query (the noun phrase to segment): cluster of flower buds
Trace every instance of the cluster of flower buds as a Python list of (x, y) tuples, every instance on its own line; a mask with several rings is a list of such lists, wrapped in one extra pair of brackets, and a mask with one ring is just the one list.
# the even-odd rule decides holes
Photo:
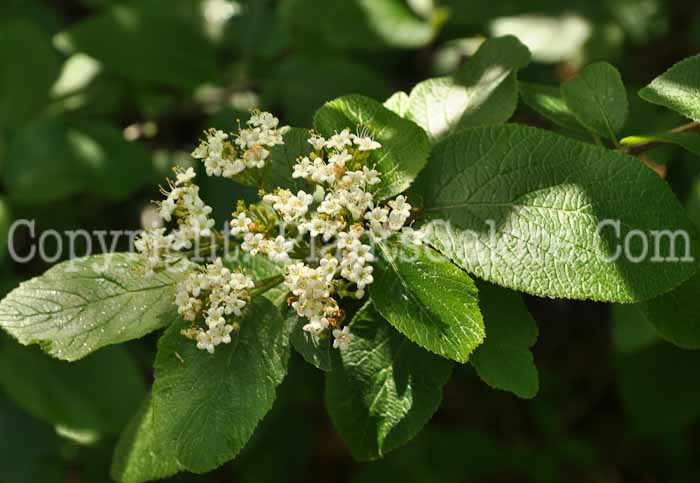
[[(246, 206), (240, 201), (230, 223), (231, 233), (241, 241), (241, 249), (253, 255), (263, 255), (282, 266), (284, 282), (291, 293), (288, 304), (305, 320), (303, 329), (315, 337), (326, 337), (329, 332), (334, 338), (334, 348), (346, 348), (352, 339), (349, 327), (343, 326), (344, 314), (339, 305), (339, 299), (348, 296), (362, 299), (369, 285), (373, 283), (374, 244), (400, 233), (416, 244), (421, 244), (420, 234), (405, 226), (411, 217), (411, 206), (402, 194), (390, 200), (375, 199), (374, 191), (381, 181), (381, 173), (374, 168), (372, 153), (383, 148), (364, 127), (354, 134), (347, 128), (327, 139), (311, 131), (309, 154), (299, 158), (293, 167), (292, 178), (305, 181), (309, 190), (291, 190), (279, 187), (262, 195), (261, 203)], [(248, 304), (254, 284), (249, 276), (229, 270), (218, 257), (214, 263), (204, 266), (196, 265), (178, 288), (176, 303), (180, 316), (194, 324), (182, 333), (197, 342), (197, 347), (213, 353), (218, 345), (229, 343), (238, 323), (234, 321)], [(178, 226), (170, 232), (164, 228), (153, 229), (143, 233), (136, 243), (149, 276), (169, 263), (181, 260), (196, 241), (213, 235), (214, 220), (210, 217), (212, 209), (200, 199), (199, 188), (194, 182), (195, 172), (191, 169), (176, 171), (176, 178), (163, 193), (166, 199), (158, 204), (160, 215), (165, 222), (175, 222)], [(261, 169), (270, 155), (269, 147), (284, 143), (278, 120), (269, 113), (254, 111), (246, 129), (240, 129), (235, 139), (220, 131), (211, 130), (192, 156), (202, 160), (208, 176), (234, 177), (247, 168)]]
[[(304, 259), (285, 265), (285, 282), (292, 294), (290, 304), (299, 316), (307, 320), (303, 330), (320, 337), (330, 329), (335, 339), (334, 346), (344, 348), (352, 337), (347, 327), (340, 329), (344, 317), (336, 299), (342, 295), (351, 295), (359, 299), (364, 297), (366, 289), (373, 281), (373, 243), (403, 231), (416, 243), (420, 243), (419, 234), (404, 226), (410, 218), (411, 206), (403, 195), (383, 204), (374, 199), (373, 188), (381, 182), (381, 175), (370, 163), (372, 152), (383, 147), (364, 128), (357, 135), (346, 129), (326, 139), (312, 132), (308, 141), (312, 148), (309, 154), (297, 160), (292, 173), (293, 178), (305, 180), (311, 189), (294, 192), (280, 188), (264, 195), (260, 204), (248, 206), (240, 205), (231, 220), (231, 232), (242, 239), (241, 249), (254, 255), (262, 254), (277, 262), (284, 263), (294, 259)], [(309, 249), (319, 242), (323, 245), (317, 257), (309, 253)]]
[(211, 129), (205, 133), (206, 137), (194, 151), (192, 156), (203, 161), (207, 175), (228, 178), (234, 178), (246, 169), (262, 169), (270, 155), (270, 149), (276, 145), (284, 144), (282, 133), (278, 126), (279, 122), (277, 118), (267, 112), (254, 111), (247, 123), (248, 128), (239, 128), (237, 135), (229, 134), (219, 130)]
[(250, 277), (239, 272), (233, 272), (224, 266), (221, 258), (217, 258), (214, 263), (210, 264), (203, 268), (199, 267), (190, 273), (188, 277), (178, 285), (176, 300), (178, 312), (185, 320), (193, 322), (203, 318), (207, 330), (195, 326), (182, 332), (184, 336), (196, 340), (199, 349), (214, 353), (215, 347), (221, 344), (227, 344), (231, 342), (231, 333), (236, 329), (236, 324), (229, 323), (231, 318), (241, 316), (243, 310), (251, 299), (250, 291), (254, 286), (254, 282)]
[(199, 194), (199, 188), (193, 181), (195, 174), (194, 169), (190, 168), (186, 170), (176, 169), (176, 181), (168, 180), (169, 190), (162, 190), (165, 197), (163, 201), (158, 203), (160, 217), (167, 222), (176, 221), (177, 228), (169, 232), (164, 228), (150, 229), (143, 232), (135, 242), (135, 248), (142, 254), (146, 276), (153, 276), (155, 271), (163, 268), (183, 258), (181, 251), (191, 249), (196, 240), (211, 237), (215, 221), (211, 218), (212, 208), (205, 204)]

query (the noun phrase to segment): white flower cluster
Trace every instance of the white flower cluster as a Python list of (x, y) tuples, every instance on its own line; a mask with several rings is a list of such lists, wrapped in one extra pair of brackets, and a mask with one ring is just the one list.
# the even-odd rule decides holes
[(135, 248), (142, 254), (147, 276), (152, 276), (156, 270), (181, 258), (177, 251), (185, 249), (191, 249), (195, 240), (211, 236), (215, 221), (211, 218), (212, 208), (205, 204), (199, 194), (199, 188), (193, 181), (195, 174), (193, 168), (186, 170), (177, 170), (175, 183), (169, 180), (170, 191), (162, 191), (166, 197), (159, 205), (159, 214), (164, 221), (169, 222), (177, 220), (178, 228), (169, 233), (163, 228), (145, 230), (135, 242)]
[[(263, 168), (270, 154), (269, 148), (284, 143), (282, 133), (278, 126), (280, 121), (271, 114), (267, 112), (254, 111), (247, 123), (248, 127), (239, 129), (237, 136), (230, 135), (220, 130), (211, 129), (206, 132), (206, 140), (201, 141), (199, 145), (192, 154), (194, 158), (203, 160), (207, 175), (228, 178), (232, 178), (241, 173), (247, 168)], [(233, 144), (230, 140), (235, 137)]]
[(326, 139), (313, 133), (308, 142), (313, 146), (313, 152), (297, 161), (293, 169), (293, 178), (304, 179), (313, 186), (316, 197), (304, 191), (292, 192), (286, 189), (278, 189), (264, 196), (262, 206), (251, 206), (249, 210), (239, 209), (231, 222), (232, 233), (243, 238), (242, 249), (254, 255), (263, 253), (276, 262), (289, 262), (296, 243), (279, 234), (275, 239), (269, 234), (275, 231), (274, 223), (280, 223), (286, 233), (305, 235), (323, 240), (326, 252), (334, 248), (337, 256), (323, 255), (318, 264), (294, 263), (286, 267), (285, 281), (292, 293), (291, 305), (299, 316), (309, 319), (303, 330), (316, 336), (333, 327), (334, 347), (345, 348), (352, 338), (348, 328), (338, 328), (343, 316), (334, 297), (339, 289), (358, 298), (364, 298), (366, 287), (374, 281), (372, 264), (375, 260), (370, 243), (377, 240), (383, 240), (403, 230), (416, 243), (420, 244), (419, 235), (405, 225), (410, 216), (411, 205), (400, 195), (383, 206), (375, 201), (371, 188), (381, 182), (381, 173), (366, 164), (372, 151), (381, 149), (381, 145), (366, 133), (354, 134), (346, 129)]
[(195, 328), (183, 331), (183, 334), (195, 340), (199, 349), (214, 353), (217, 346), (221, 344), (227, 344), (231, 342), (231, 333), (235, 327), (226, 320), (231, 317), (240, 316), (244, 308), (250, 300), (250, 291), (254, 286), (253, 280), (243, 273), (231, 271), (223, 265), (221, 258), (217, 258), (215, 262), (202, 269), (194, 271), (182, 282), (178, 286), (176, 301), (178, 312), (185, 320), (195, 322), (201, 315), (208, 329)]

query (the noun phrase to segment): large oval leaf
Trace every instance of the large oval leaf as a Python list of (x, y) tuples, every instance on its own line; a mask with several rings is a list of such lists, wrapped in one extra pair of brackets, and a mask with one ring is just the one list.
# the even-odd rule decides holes
[(453, 76), (429, 79), (416, 85), (410, 94), (406, 117), (414, 121), (425, 130), (434, 142), (444, 138), (449, 135), (469, 127), (487, 124), (498, 124), (507, 121), (513, 114), (517, 105), (518, 97), (517, 70), (526, 66), (530, 60), (530, 52), (519, 40), (512, 36), (486, 40), (473, 57)]
[(52, 359), (37, 348), (28, 349), (0, 336), (0, 387), (23, 409), (36, 418), (52, 425), (66, 434), (80, 435), (83, 441), (92, 442), (103, 436), (119, 434), (138, 406), (145, 393), (145, 385), (139, 368), (124, 347), (110, 347), (96, 353), (90, 357), (72, 364)]
[(176, 320), (177, 314), (174, 302), (176, 285), (182, 276), (180, 272), (163, 272), (151, 278), (142, 276), (143, 269), (135, 257), (127, 254), (113, 254), (96, 256), (62, 263), (52, 268), (43, 275), (22, 284), (8, 295), (0, 304), (0, 326), (24, 345), (40, 344), (45, 351), (56, 358), (72, 361), (79, 359), (102, 347), (139, 338)]
[(470, 129), (443, 142), (434, 149), (432, 160), (417, 182), (416, 190), (423, 196), (425, 216), (433, 220), (424, 227), (429, 242), (470, 273), (503, 286), (541, 296), (626, 302), (648, 299), (671, 289), (692, 276), (697, 271), (698, 234), (666, 183), (637, 159), (538, 129), (515, 125), (504, 125)]
[(447, 259), (428, 247), (414, 248), (392, 244), (380, 244), (381, 254), (376, 265), (375, 280), (370, 287), (371, 297), (378, 312), (405, 336), (431, 352), (460, 362), (467, 362), (470, 353), (484, 340), (484, 326), (478, 304), (477, 288), (470, 277)]
[(442, 400), (442, 389), (451, 375), (452, 363), (417, 346), (399, 333), (381, 317), (371, 305), (367, 305), (353, 319), (351, 328), (354, 338), (348, 349), (340, 352), (341, 361), (327, 377), (326, 394), (327, 407), (334, 425), (350, 448), (356, 459), (363, 460), (376, 459), (411, 440), (431, 418)]
[(576, 119), (588, 129), (606, 138), (616, 139), (615, 134), (623, 128), (627, 119), (629, 108), (626, 90), (618, 70), (607, 62), (597, 62), (586, 67), (578, 76), (563, 83), (561, 87), (561, 91), (568, 107)]
[(153, 392), (154, 417), (153, 424), (158, 436), (154, 441), (165, 441), (168, 450), (182, 466), (191, 471), (200, 473), (209, 471), (234, 458), (245, 445), (263, 416), (270, 410), (274, 401), (277, 387), (286, 376), (289, 353), (290, 327), (273, 304), (262, 296), (253, 300), (245, 318), (240, 322), (241, 328), (230, 345), (221, 347), (212, 355), (198, 350), (195, 344), (181, 335), (182, 324), (174, 324), (160, 340), (155, 366), (156, 371)]

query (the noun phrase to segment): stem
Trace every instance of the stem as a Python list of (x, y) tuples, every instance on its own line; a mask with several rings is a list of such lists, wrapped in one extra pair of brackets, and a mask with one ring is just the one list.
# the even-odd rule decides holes
[[(652, 141), (630, 146), (624, 149), (623, 152), (632, 155), (638, 155), (644, 153), (661, 145), (668, 144), (660, 141)], [(674, 133), (687, 132), (689, 131), (700, 130), (700, 122), (691, 122), (672, 129), (668, 132)]]
[(284, 275), (275, 275), (277, 276), (270, 277), (256, 282), (254, 289), (251, 292), (251, 297), (253, 297), (262, 294), (275, 287), (284, 281)]

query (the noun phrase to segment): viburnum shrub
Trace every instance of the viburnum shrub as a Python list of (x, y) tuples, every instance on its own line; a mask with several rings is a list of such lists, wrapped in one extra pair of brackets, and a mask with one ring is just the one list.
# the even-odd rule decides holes
[[(616, 68), (606, 63), (593, 63), (559, 87), (519, 83), (515, 74), (530, 61), (527, 49), (511, 36), (488, 40), (457, 75), (423, 81), (408, 94), (399, 92), (383, 104), (355, 94), (328, 102), (316, 112), (313, 129), (281, 127), (273, 114), (256, 111), (233, 133), (210, 129), (193, 152), (197, 168), (176, 169), (156, 207), (164, 225), (145, 230), (135, 243), (138, 252), (101, 255), (62, 263), (10, 293), (0, 305), (0, 325), (24, 345), (38, 344), (53, 357), (73, 362), (109, 345), (122, 343), (165, 328), (159, 342), (152, 393), (123, 434), (114, 457), (113, 477), (126, 482), (161, 478), (182, 471), (207, 472), (236, 457), (273, 404), (277, 387), (284, 380), (291, 348), (326, 374), (326, 406), (336, 428), (358, 460), (376, 459), (411, 440), (436, 411), (454, 364), (470, 363), (488, 385), (531, 399), (538, 391), (538, 377), (530, 351), (538, 331), (517, 291), (537, 296), (638, 304), (662, 336), (682, 347), (700, 348), (697, 315), (684, 311), (683, 299), (698, 295), (698, 234), (678, 200), (644, 154), (660, 144), (674, 143), (700, 155), (700, 56), (683, 60), (638, 93), (644, 100), (670, 108), (692, 121), (674, 129), (617, 139), (628, 116), (627, 92)], [(220, 230), (197, 184), (201, 176), (219, 177), (260, 188), (260, 200), (250, 205), (231, 199), (231, 217)], [(512, 117), (519, 99), (557, 127), (553, 131), (504, 122)]]

